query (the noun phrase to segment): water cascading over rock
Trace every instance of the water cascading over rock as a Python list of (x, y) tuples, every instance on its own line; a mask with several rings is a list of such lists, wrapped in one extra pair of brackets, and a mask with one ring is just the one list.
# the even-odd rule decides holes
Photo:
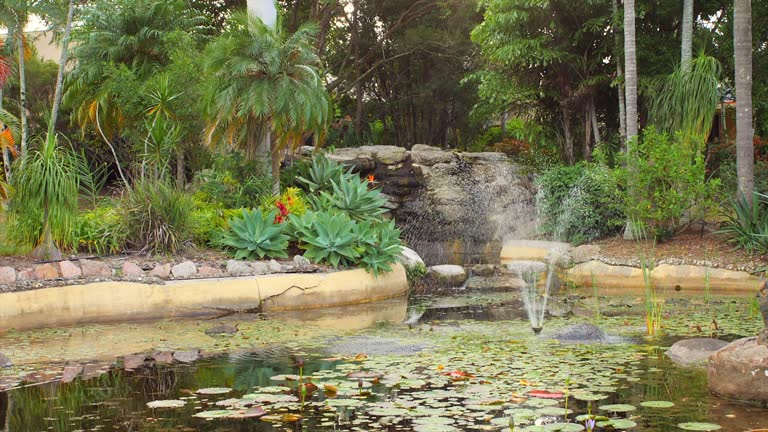
[(358, 148), (340, 149), (329, 155), (329, 158), (354, 166), (362, 175), (373, 175), (385, 194), (389, 196), (393, 215), (402, 229), (405, 241), (423, 257), (427, 264), (465, 264), (497, 261), (503, 240), (507, 238), (524, 238), (534, 232), (536, 220), (535, 207), (535, 187), (531, 177), (522, 173), (522, 169), (502, 153), (458, 153), (424, 145), (415, 145), (411, 150), (390, 146), (366, 146)]

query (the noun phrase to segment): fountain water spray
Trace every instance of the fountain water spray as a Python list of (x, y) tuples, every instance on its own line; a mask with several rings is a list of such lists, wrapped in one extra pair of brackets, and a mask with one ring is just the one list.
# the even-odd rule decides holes
[(532, 327), (533, 332), (537, 335), (542, 331), (544, 323), (544, 319), (547, 308), (547, 303), (550, 295), (554, 274), (554, 266), (550, 265), (548, 267), (546, 281), (542, 291), (539, 287), (540, 272), (528, 272), (523, 275), (525, 283), (522, 289), (522, 294), (524, 305)]

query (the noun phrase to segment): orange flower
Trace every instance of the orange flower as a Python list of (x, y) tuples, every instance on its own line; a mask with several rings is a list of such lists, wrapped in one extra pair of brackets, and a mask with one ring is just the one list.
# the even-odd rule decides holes
[(369, 183), (375, 183), (375, 176), (373, 174), (369, 174), (367, 178)]

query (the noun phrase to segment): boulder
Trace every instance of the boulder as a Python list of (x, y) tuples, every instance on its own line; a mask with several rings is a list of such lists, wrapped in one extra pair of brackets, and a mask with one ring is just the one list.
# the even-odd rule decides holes
[(177, 351), (173, 353), (173, 357), (176, 361), (184, 363), (190, 363), (195, 361), (200, 358), (200, 352), (197, 350), (192, 350), (190, 351)]
[(360, 172), (371, 171), (376, 168), (376, 163), (368, 145), (360, 148), (344, 148), (336, 150), (335, 152), (326, 156), (329, 159), (349, 166)]
[(82, 276), (88, 278), (95, 277), (108, 278), (112, 276), (112, 270), (109, 266), (102, 262), (90, 260), (79, 260), (80, 267), (82, 271)]
[(404, 148), (395, 146), (382, 145), (384, 146), (367, 146), (361, 147), (361, 151), (370, 151), (375, 159), (385, 165), (397, 165), (403, 163), (406, 159), (408, 155), (408, 151)]
[(14, 284), (17, 280), (17, 274), (14, 268), (10, 267), (0, 267), (0, 285), (9, 285)]
[(424, 262), (417, 252), (404, 246), (398, 258), (405, 268), (410, 268), (421, 265), (421, 266), (425, 266)]
[(298, 255), (294, 256), (293, 261), (295, 266), (298, 271), (305, 271), (311, 268), (312, 264), (310, 260), (301, 255)]
[(579, 264), (591, 261), (598, 258), (600, 253), (601, 249), (598, 245), (594, 245), (586, 244), (571, 249), (570, 253), (573, 264)]
[(170, 277), (171, 273), (171, 265), (167, 263), (165, 264), (159, 264), (156, 266), (149, 272), (149, 276), (158, 278), (162, 279), (166, 279)]
[(198, 269), (197, 276), (204, 278), (216, 278), (221, 277), (224, 275), (223, 271), (217, 268), (212, 267), (208, 266), (203, 266)]
[(125, 261), (122, 267), (122, 273), (123, 277), (133, 278), (146, 276), (144, 270), (134, 262), (130, 261)]
[[(570, 302), (565, 299), (555, 297), (549, 299), (547, 303), (547, 313), (551, 316), (561, 318), (565, 318), (570, 316), (574, 314), (574, 304)], [(594, 316), (593, 312), (590, 316)]]
[(712, 354), (728, 345), (728, 342), (716, 339), (708, 338), (695, 338), (693, 339), (681, 340), (672, 345), (665, 353), (671, 360), (680, 365), (690, 367), (695, 366), (699, 366), (703, 367), (707, 365), (707, 360)]
[(241, 276), (253, 274), (253, 270), (249, 264), (243, 261), (237, 260), (228, 260), (226, 267), (227, 273), (233, 276)]
[(283, 266), (275, 260), (274, 259), (269, 261), (268, 266), (270, 273), (283, 273), (284, 271)]
[(462, 266), (454, 265), (437, 265), (429, 268), (428, 274), (436, 280), (440, 286), (451, 287), (461, 287), (467, 279), (467, 274), (465, 270)]
[(525, 280), (513, 275), (503, 275), (499, 276), (481, 276), (469, 278), (466, 285), (466, 289), (470, 290), (485, 291), (511, 291), (520, 289), (526, 285)]
[(544, 261), (548, 264), (560, 269), (566, 269), (572, 267), (572, 259), (569, 248), (564, 246), (565, 247), (556, 247), (549, 250), (546, 256)]
[(506, 155), (502, 153), (490, 152), (478, 152), (476, 153), (461, 153), (460, 156), (463, 159), (469, 162), (483, 164), (494, 164), (505, 163), (509, 161), (509, 159)]
[(257, 261), (257, 262), (250, 263), (251, 272), (257, 275), (266, 275), (271, 273), (270, 265), (266, 262)]
[(472, 276), (485, 277), (489, 277), (496, 276), (499, 270), (496, 265), (486, 264), (476, 264), (471, 267), (470, 270)]
[(205, 330), (205, 334), (211, 336), (231, 336), (235, 335), (238, 331), (237, 325), (222, 324), (209, 328)]
[(415, 144), (411, 150), (411, 160), (416, 164), (424, 166), (431, 166), (442, 163), (450, 163), (456, 159), (454, 152), (447, 152), (437, 147), (420, 144)]
[(522, 277), (533, 274), (545, 275), (548, 271), (548, 267), (545, 263), (537, 261), (512, 261), (505, 264), (507, 272), (519, 276), (517, 277)]
[(17, 274), (17, 280), (20, 281), (29, 281), (38, 280), (37, 274), (33, 268), (29, 268), (21, 270)]
[(719, 290), (756, 292), (761, 284), (760, 279), (746, 272), (689, 265), (675, 265), (661, 264), (654, 268), (652, 274), (653, 281), (657, 288), (668, 289), (673, 288), (688, 291), (701, 291), (705, 279), (709, 279), (711, 287)]
[(68, 383), (73, 381), (82, 373), (84, 368), (81, 364), (77, 363), (69, 363), (64, 366), (61, 379), (62, 383)]
[(584, 323), (578, 323), (580, 324), (571, 325), (564, 327), (551, 336), (551, 338), (565, 343), (603, 343), (608, 339), (606, 333), (599, 327), (592, 324)]
[(134, 355), (128, 355), (123, 357), (123, 366), (125, 370), (129, 371), (134, 370), (140, 367), (144, 366), (147, 359), (147, 355), (143, 354), (138, 354)]
[(195, 263), (191, 261), (185, 261), (185, 262), (172, 266), (171, 273), (175, 279), (187, 279), (192, 277), (197, 274), (197, 267)]
[(768, 347), (758, 344), (756, 336), (735, 341), (710, 356), (707, 369), (709, 389), (716, 395), (730, 399), (761, 404), (768, 404)]
[(56, 267), (52, 264), (48, 263), (48, 264), (35, 265), (34, 269), (37, 279), (44, 280), (52, 280), (56, 279), (60, 277), (59, 273)]
[(77, 265), (72, 262), (67, 260), (58, 263), (59, 272), (64, 279), (77, 279), (82, 277), (82, 270)]
[(13, 364), (11, 360), (6, 356), (4, 354), (0, 353), (0, 368), (5, 368), (13, 366)]
[(157, 364), (169, 364), (173, 362), (174, 356), (172, 352), (164, 351), (162, 352), (155, 352), (151, 357), (153, 361)]

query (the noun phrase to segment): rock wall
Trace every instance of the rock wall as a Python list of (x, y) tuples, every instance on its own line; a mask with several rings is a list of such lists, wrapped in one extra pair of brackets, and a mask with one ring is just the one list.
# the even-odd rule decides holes
[(392, 146), (366, 146), (358, 148), (339, 149), (327, 156), (332, 159), (352, 166), (363, 175), (373, 175), (389, 199), (393, 215), (402, 229), (407, 243), (421, 255), (428, 264), (497, 262), (502, 242), (505, 238), (524, 238), (535, 231), (535, 188), (531, 177), (522, 174), (520, 167), (501, 153), (460, 153), (424, 145), (416, 145), (410, 150)]

